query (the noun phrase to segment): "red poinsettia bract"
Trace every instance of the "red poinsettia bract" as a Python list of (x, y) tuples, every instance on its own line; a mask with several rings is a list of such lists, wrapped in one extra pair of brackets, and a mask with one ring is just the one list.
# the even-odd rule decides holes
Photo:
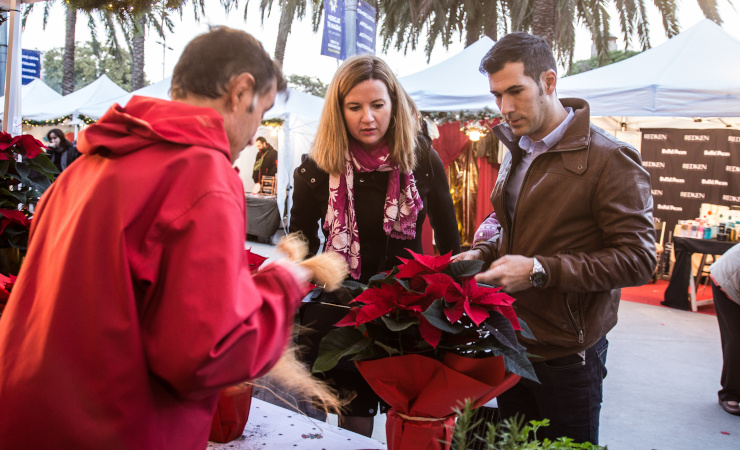
[(489, 317), (489, 312), (494, 310), (504, 315), (511, 323), (514, 330), (522, 330), (512, 306), (514, 298), (500, 291), (501, 288), (494, 288), (480, 287), (473, 277), (462, 277), (460, 285), (451, 277), (444, 274), (431, 274), (423, 277), (429, 284), (428, 290), (433, 290), (437, 292), (443, 292), (446, 303), (451, 306), (445, 308), (445, 314), (451, 324), (459, 321), (465, 313), (477, 326)]
[(18, 147), (25, 149), (26, 155), (25, 153), (26, 158), (32, 159), (42, 153), (45, 146), (31, 135), (21, 135), (13, 137), (8, 133), (0, 133), (0, 160), (7, 160), (11, 157), (4, 151), (18, 144)]

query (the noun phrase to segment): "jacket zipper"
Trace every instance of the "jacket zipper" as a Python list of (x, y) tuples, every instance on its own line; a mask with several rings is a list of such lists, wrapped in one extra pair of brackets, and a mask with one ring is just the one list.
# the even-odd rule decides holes
[[(570, 307), (567, 300), (567, 297), (564, 297), (563, 301), (564, 301), (570, 320), (574, 328), (578, 333), (578, 342), (582, 345), (584, 342), (584, 331), (582, 327), (579, 327), (577, 323)], [(583, 324), (583, 316), (582, 301), (579, 297), (578, 306), (579, 314), (581, 321)]]

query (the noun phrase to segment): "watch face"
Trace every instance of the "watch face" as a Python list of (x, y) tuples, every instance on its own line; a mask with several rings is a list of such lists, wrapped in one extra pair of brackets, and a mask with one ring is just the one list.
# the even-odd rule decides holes
[(543, 287), (545, 284), (547, 280), (547, 275), (543, 272), (536, 272), (531, 274), (530, 278), (533, 285), (533, 286), (538, 287)]

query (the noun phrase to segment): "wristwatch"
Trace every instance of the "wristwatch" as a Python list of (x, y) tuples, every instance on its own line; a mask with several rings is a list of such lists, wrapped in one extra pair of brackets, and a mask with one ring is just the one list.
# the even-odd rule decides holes
[(530, 280), (533, 286), (533, 287), (540, 288), (544, 287), (547, 282), (547, 275), (543, 267), (539, 261), (535, 258), (533, 258), (533, 268), (530, 274)]

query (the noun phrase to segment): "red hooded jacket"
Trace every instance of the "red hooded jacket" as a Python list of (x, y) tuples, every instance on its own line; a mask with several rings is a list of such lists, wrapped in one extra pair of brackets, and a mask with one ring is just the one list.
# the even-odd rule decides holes
[(0, 323), (0, 448), (49, 449), (205, 449), (219, 389), (263, 375), (281, 355), (294, 312), (305, 290), (283, 266), (276, 263), (251, 276), (245, 251), (246, 219), (243, 185), (233, 167), (222, 118), (213, 109), (135, 96), (124, 109), (116, 104), (100, 121), (83, 132), (78, 143), (83, 156), (68, 168), (45, 193), (34, 217), (28, 253)]

